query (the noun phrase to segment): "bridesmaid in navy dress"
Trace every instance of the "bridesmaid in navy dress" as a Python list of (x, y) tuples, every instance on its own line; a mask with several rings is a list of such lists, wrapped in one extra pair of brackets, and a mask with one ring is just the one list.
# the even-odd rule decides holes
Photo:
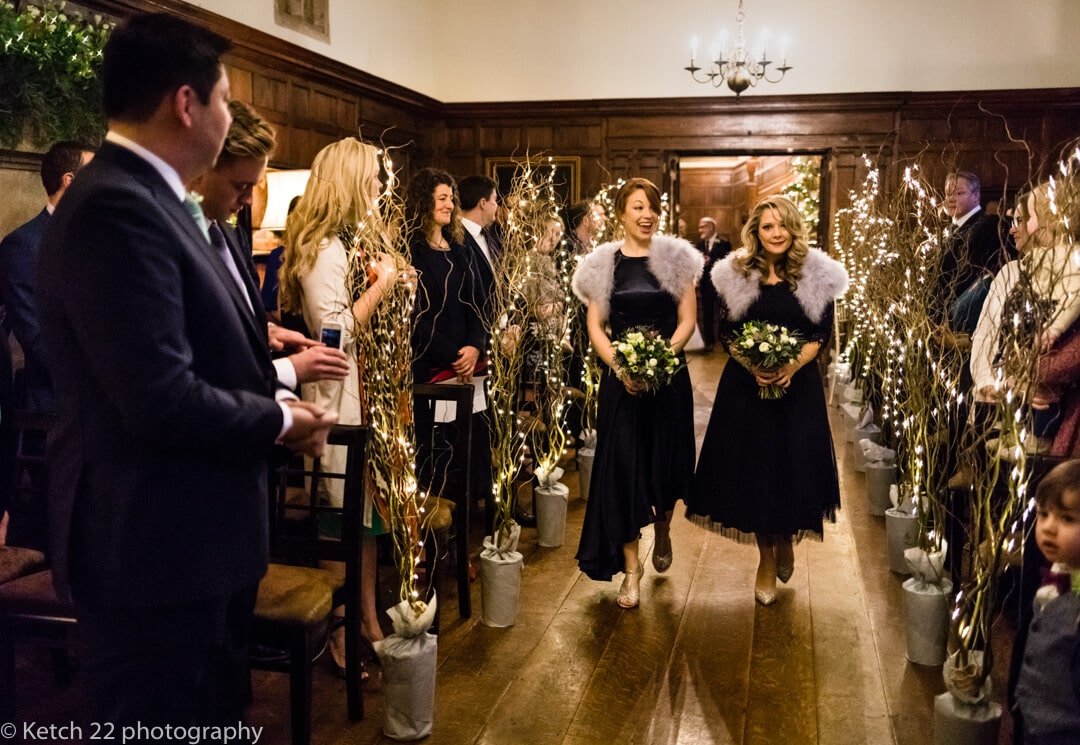
[[(794, 570), (793, 544), (806, 536), (821, 539), (824, 519), (832, 520), (839, 505), (839, 486), (822, 382), (815, 360), (831, 334), (834, 300), (846, 291), (847, 277), (844, 267), (821, 251), (808, 246), (804, 220), (792, 201), (778, 195), (765, 198), (756, 206), (742, 233), (744, 248), (718, 262), (710, 275), (719, 297), (720, 337), (732, 356), (722, 371), (687, 507), (687, 518), (734, 540), (757, 544), (760, 554), (754, 597), (765, 606), (777, 600), (776, 579), (786, 582)], [(760, 370), (741, 358), (732, 343), (744, 323), (751, 320), (781, 325), (799, 332), (805, 341), (798, 358), (779, 370)], [(785, 396), (775, 400), (759, 398), (759, 387), (772, 384), (786, 388)]]
[(696, 282), (702, 271), (703, 257), (684, 239), (654, 235), (659, 223), (661, 204), (659, 190), (646, 179), (634, 178), (621, 188), (615, 200), (615, 211), (622, 221), (625, 239), (600, 246), (585, 258), (574, 275), (573, 290), (587, 306), (587, 325), (591, 345), (606, 366), (598, 393), (597, 447), (582, 534), (577, 557), (581, 570), (594, 580), (608, 581), (616, 572), (626, 572), (616, 603), (623, 608), (637, 607), (642, 569), (638, 551), (639, 530), (655, 521), (654, 569), (665, 572), (673, 559), (668, 525), (675, 502), (688, 494), (693, 470), (694, 448), (693, 405), (689, 373), (684, 367), (669, 386), (647, 393), (617, 367), (611, 342), (633, 327), (649, 327), (662, 334), (679, 354), (696, 328)]

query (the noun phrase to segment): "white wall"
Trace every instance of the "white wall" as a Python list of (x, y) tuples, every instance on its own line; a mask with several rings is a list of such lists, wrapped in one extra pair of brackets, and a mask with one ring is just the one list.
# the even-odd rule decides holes
[(432, 66), (432, 44), (436, 26), (423, 20), (430, 19), (431, 0), (330, 0), (330, 43), (325, 42), (276, 24), (274, 20), (274, 0), (188, 0), (194, 4), (248, 26), (281, 38), (359, 69), (428, 95), (435, 95), (435, 72)]
[[(723, 27), (730, 42), (734, 39), (736, 0), (454, 0), (331, 0), (331, 44), (327, 45), (273, 24), (272, 0), (196, 0), (199, 5), (447, 102), (688, 96), (712, 95), (711, 89), (691, 82), (682, 68), (687, 64), (691, 37), (699, 36), (699, 62)], [(1080, 60), (1074, 36), (1080, 28), (1080, 0), (746, 0), (747, 38), (757, 49), (763, 29), (768, 32), (770, 56), (776, 57), (783, 38), (793, 70), (779, 86), (766, 85), (759, 93), (782, 94), (904, 90), (925, 91), (1080, 86)]]

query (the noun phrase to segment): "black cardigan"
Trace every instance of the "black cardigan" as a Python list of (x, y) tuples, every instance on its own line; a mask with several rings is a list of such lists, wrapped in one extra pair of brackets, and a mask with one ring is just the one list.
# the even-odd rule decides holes
[(427, 382), (440, 372), (450, 369), (462, 347), (473, 346), (480, 350), (483, 359), (487, 334), (482, 322), (479, 309), (481, 304), (466, 248), (450, 240), (450, 251), (442, 251), (431, 248), (424, 236), (417, 233), (410, 240), (412, 263), (418, 274), (418, 293), (414, 314), (415, 322), (412, 341), (414, 354), (413, 371), (416, 382)]

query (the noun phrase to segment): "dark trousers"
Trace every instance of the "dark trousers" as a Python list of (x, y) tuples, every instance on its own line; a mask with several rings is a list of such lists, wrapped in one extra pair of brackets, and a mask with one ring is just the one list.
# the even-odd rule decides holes
[(712, 347), (717, 339), (716, 316), (718, 297), (707, 270), (699, 286), (699, 308), (698, 312), (699, 328), (705, 347)]
[(113, 723), (118, 739), (123, 726), (190, 726), (237, 725), (242, 719), (243, 709), (251, 700), (251, 684), (247, 658), (249, 629), (257, 588), (252, 586), (223, 597), (176, 605), (145, 608), (116, 608), (79, 604), (78, 609), (78, 629), (82, 652), (84, 707), (87, 722)]

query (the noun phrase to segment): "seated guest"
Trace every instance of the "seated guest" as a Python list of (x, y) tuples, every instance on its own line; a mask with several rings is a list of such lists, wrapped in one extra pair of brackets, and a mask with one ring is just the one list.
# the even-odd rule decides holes
[[(279, 300), (282, 311), (302, 314), (308, 328), (316, 332), (330, 324), (340, 331), (341, 346), (346, 352), (348, 373), (344, 379), (323, 380), (304, 386), (304, 398), (338, 415), (343, 424), (362, 424), (366, 420), (360, 372), (364, 356), (359, 337), (359, 328), (368, 324), (375, 309), (402, 274), (390, 256), (380, 252), (381, 246), (354, 246), (359, 221), (379, 219), (378, 201), (381, 191), (379, 158), (377, 148), (350, 137), (326, 146), (316, 155), (304, 194), (287, 225), (284, 256), (279, 276)], [(385, 503), (369, 480), (364, 489), (361, 594), (361, 635), (368, 643), (383, 639), (376, 606), (377, 561), (376, 537), (388, 531)], [(321, 462), (327, 471), (345, 472), (346, 448), (330, 446)], [(340, 627), (331, 639), (330, 650), (339, 674), (344, 674), (344, 629)], [(340, 480), (321, 480), (322, 495), (334, 506), (340, 506), (344, 496)], [(351, 286), (350, 261), (369, 267), (363, 291)]]
[(50, 411), (55, 409), (55, 396), (45, 360), (37, 294), (40, 244), (51, 216), (80, 169), (93, 158), (93, 152), (88, 146), (75, 142), (66, 141), (54, 144), (43, 157), (40, 174), (47, 198), (46, 205), (38, 215), (9, 234), (0, 244), (0, 265), (2, 269), (3, 295), (7, 309), (7, 321), (23, 351), (25, 360), (24, 375), (25, 391), (23, 399), (15, 402), (16, 407), (34, 411)]
[[(243, 266), (248, 275), (245, 281), (248, 307), (255, 308), (257, 276), (250, 252), (244, 250), (235, 230), (228, 222), (245, 206), (250, 206), (254, 187), (262, 179), (269, 157), (275, 145), (275, 133), (270, 124), (244, 103), (232, 100), (229, 105), (232, 120), (223, 150), (214, 167), (191, 184), (191, 191), (200, 195), (203, 213), (210, 222), (211, 237), (217, 250), (231, 252), (236, 266)], [(287, 346), (299, 350), (289, 356), (275, 359), (274, 363), (279, 383), (294, 390), (301, 384), (321, 380), (344, 380), (349, 370), (347, 359), (341, 350), (323, 345), (272, 323), (268, 327), (269, 338), (274, 348)]]

